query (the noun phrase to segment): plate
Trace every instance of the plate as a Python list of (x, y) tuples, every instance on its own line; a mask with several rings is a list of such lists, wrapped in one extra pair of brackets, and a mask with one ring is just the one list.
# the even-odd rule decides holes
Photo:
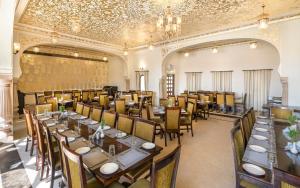
[(45, 117), (38, 119), (41, 121), (45, 121), (50, 119), (50, 117)]
[(268, 130), (264, 128), (262, 128), (256, 127), (255, 130), (262, 132), (268, 132)]
[(100, 172), (103, 174), (111, 174), (117, 171), (119, 168), (118, 164), (114, 163), (108, 163), (104, 164), (102, 167), (101, 165)]
[(52, 122), (54, 123), (48, 123), (47, 126), (50, 127), (56, 125), (56, 123)]
[(75, 140), (75, 137), (69, 137), (67, 138), (68, 142), (71, 142)]
[(88, 117), (82, 116), (81, 116), (77, 119), (86, 119)]
[(256, 121), (256, 123), (264, 125), (268, 125), (268, 123), (266, 122), (260, 121)]
[(267, 119), (269, 117), (263, 116), (257, 116), (257, 118), (262, 119)]
[[(110, 126), (106, 125), (103, 127), (103, 130), (107, 130), (111, 128)], [(101, 127), (101, 126), (100, 125), (100, 127)]]
[(253, 135), (254, 138), (258, 140), (267, 140), (268, 138), (264, 136), (260, 135)]
[(126, 136), (127, 134), (123, 132), (119, 132), (121, 133), (117, 133), (116, 136), (117, 138), (121, 138)]
[(88, 123), (91, 125), (97, 124), (99, 122), (92, 120)]
[(64, 129), (58, 129), (57, 131), (60, 133), (64, 132), (66, 130)]
[(249, 146), (251, 150), (261, 153), (263, 153), (267, 151), (266, 148), (256, 145), (251, 145)]
[(155, 148), (155, 144), (150, 142), (147, 142), (143, 144), (142, 143), (142, 147), (145, 149), (151, 149)]
[(264, 176), (265, 174), (265, 170), (262, 168), (253, 164), (247, 163), (246, 163), (242, 165), (243, 169), (247, 172), (253, 175), (260, 176)]
[(90, 147), (81, 147), (77, 149), (76, 148), (75, 152), (81, 155), (87, 153), (91, 150)]

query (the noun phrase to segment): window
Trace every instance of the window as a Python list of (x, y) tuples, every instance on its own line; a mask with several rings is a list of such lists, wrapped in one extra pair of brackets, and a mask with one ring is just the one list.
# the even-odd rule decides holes
[(175, 83), (175, 75), (173, 74), (167, 74), (166, 81), (167, 96), (174, 95)]
[(140, 77), (140, 89), (141, 91), (145, 91), (145, 77), (146, 76), (142, 75)]
[(196, 91), (201, 90), (201, 72), (186, 72), (186, 90), (191, 91)]
[(212, 78), (213, 90), (216, 91), (224, 91), (231, 92), (232, 90), (232, 71), (212, 71)]
[(148, 71), (136, 71), (136, 89), (143, 91), (147, 91), (148, 89)]

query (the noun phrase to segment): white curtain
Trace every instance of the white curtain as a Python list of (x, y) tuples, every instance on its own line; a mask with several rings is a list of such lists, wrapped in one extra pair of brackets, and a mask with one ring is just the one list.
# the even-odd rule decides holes
[(200, 72), (186, 72), (186, 86), (188, 91), (196, 91), (201, 90), (201, 77), (202, 73)]
[(272, 70), (266, 70), (245, 70), (244, 73), (244, 91), (247, 95), (247, 107), (254, 107), (255, 110), (261, 110), (264, 103), (266, 103), (269, 95), (270, 87), (271, 76)]
[[(149, 84), (148, 77), (148, 71), (136, 71), (136, 88), (139, 90), (143, 90), (141, 89), (148, 90), (148, 82)], [(143, 81), (143, 83), (140, 82)], [(142, 77), (143, 75), (143, 79)], [(142, 87), (144, 88), (141, 88)]]
[(232, 90), (232, 71), (212, 71), (212, 75), (213, 89), (215, 91), (224, 91), (231, 92)]

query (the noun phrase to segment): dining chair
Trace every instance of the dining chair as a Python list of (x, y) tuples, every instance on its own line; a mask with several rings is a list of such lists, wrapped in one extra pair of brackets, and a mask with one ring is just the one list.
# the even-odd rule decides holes
[(46, 103), (46, 99), (44, 95), (40, 95), (38, 96), (37, 97), (37, 104), (42, 104)]
[(249, 109), (246, 114), (247, 118), (248, 118), (249, 126), (250, 131), (252, 131), (252, 130), (254, 126), (255, 120), (253, 123), (251, 112)]
[(188, 102), (187, 110), (188, 114), (188, 116), (181, 118), (180, 119), (180, 130), (186, 130), (188, 133), (190, 129), (191, 131), (192, 137), (193, 135), (193, 123), (192, 119), (193, 115), (194, 104), (192, 102)]
[(234, 126), (235, 125), (231, 131), (231, 140), (233, 155), (234, 161), (234, 165), (236, 181), (236, 188), (242, 188), (240, 187), (246, 188), (251, 187), (255, 188), (262, 187), (270, 187), (264, 183), (259, 179), (261, 178), (255, 178), (257, 177), (247, 175), (242, 169), (241, 167), (242, 163), (242, 159), (245, 151), (245, 145), (241, 128), (240, 122), (241, 121), (237, 120), (234, 122)]
[(45, 112), (47, 109), (48, 112), (52, 112), (52, 104), (42, 104), (40, 105), (36, 105), (35, 108), (35, 113), (37, 114), (41, 114)]
[(109, 99), (107, 95), (104, 95), (102, 93), (99, 97), (99, 105), (105, 109), (105, 110), (108, 109)]
[(138, 95), (137, 93), (133, 93), (133, 99), (134, 103), (138, 104), (137, 103), (139, 102)]
[(73, 90), (72, 93), (73, 101), (76, 96), (78, 102), (82, 101), (81, 100), (81, 91), (77, 90)]
[(102, 107), (93, 107), (91, 115), (91, 119), (95, 121), (100, 122), (101, 120), (103, 109)]
[(88, 100), (91, 101), (93, 101), (95, 97), (95, 90), (89, 90)]
[(155, 116), (153, 112), (153, 108), (151, 104), (147, 104), (146, 107), (147, 120), (153, 121), (157, 123), (155, 129), (155, 134), (163, 133), (162, 132), (161, 124), (163, 123), (163, 119), (162, 121), (161, 117), (157, 116)]
[(83, 105), (82, 115), (86, 117), (89, 117), (90, 113), (90, 111), (91, 107), (87, 105)]
[(105, 110), (102, 114), (102, 116), (101, 120), (105, 122), (105, 124), (113, 128), (115, 128), (116, 123), (117, 115), (116, 113)]
[(48, 177), (49, 171), (49, 169), (51, 173), (51, 177), (50, 188), (53, 188), (54, 180), (55, 179), (61, 177), (59, 176), (55, 176), (55, 172), (59, 171), (61, 168), (60, 164), (61, 166), (60, 160), (61, 160), (59, 156), (59, 151), (55, 149), (57, 148), (53, 142), (53, 139), (57, 144), (56, 140), (51, 134), (46, 124), (44, 124), (43, 127), (46, 142), (47, 154), (47, 170), (46, 177)]
[(289, 117), (293, 115), (293, 109), (290, 109), (286, 107), (271, 107), (271, 115), (278, 120), (288, 120)]
[(300, 187), (300, 178), (285, 172), (275, 167), (274, 168), (274, 188), (295, 188)]
[(84, 104), (80, 102), (77, 102), (76, 107), (76, 113), (78, 114), (82, 114), (83, 110)]
[(123, 114), (118, 114), (117, 127), (117, 129), (124, 132), (128, 134), (132, 134), (133, 129), (134, 125), (134, 118), (131, 117)]
[(234, 93), (226, 93), (225, 96), (225, 103), (226, 109), (232, 112), (235, 110), (235, 97)]
[(176, 106), (176, 97), (174, 95), (170, 95), (169, 97), (168, 95), (168, 102), (171, 102), (172, 106)]
[(176, 180), (180, 156), (181, 146), (177, 146), (176, 148), (169, 153), (163, 157), (153, 162), (151, 169), (151, 174), (150, 181), (146, 179), (140, 179), (128, 187), (131, 188), (175, 188), (176, 186)]
[(180, 126), (181, 108), (179, 107), (166, 107), (165, 112), (165, 122), (162, 126), (163, 131), (165, 139), (165, 146), (167, 146), (167, 134), (169, 134), (170, 138), (171, 139), (172, 139), (171, 136), (172, 133), (177, 135), (178, 141), (179, 146), (180, 144)]
[(53, 91), (44, 91), (44, 96), (47, 97), (52, 97), (53, 95)]
[(150, 96), (148, 97), (146, 102), (151, 105), (152, 105), (153, 97), (153, 91), (146, 91), (146, 95)]
[(30, 157), (31, 155), (32, 157), (33, 153), (34, 145), (37, 139), (36, 134), (36, 130), (35, 132), (32, 116), (30, 110), (24, 108), (23, 110), (25, 117), (25, 122), (27, 134), (26, 139), (26, 146), (25, 150), (27, 153), (28, 147), (28, 142), (31, 141)]
[(52, 110), (53, 112), (58, 111), (58, 101), (56, 97), (48, 97), (50, 98), (46, 98), (46, 103), (51, 104), (52, 104)]
[(122, 99), (124, 99), (126, 103), (127, 102), (132, 101), (132, 97), (131, 94), (125, 94), (127, 95), (123, 95), (119, 98)]
[(126, 107), (125, 105), (126, 99), (116, 99), (115, 102), (115, 111), (119, 114), (126, 114)]
[(162, 106), (167, 107), (168, 105), (168, 99), (162, 98), (160, 98), (159, 101), (159, 105)]
[(193, 115), (194, 117), (192, 118), (196, 118), (197, 121), (197, 118), (196, 117), (197, 113), (196, 115), (197, 111), (197, 99), (195, 98), (191, 98), (189, 97), (187, 102), (192, 102), (194, 105), (193, 111)]
[(146, 98), (141, 98), (138, 105), (138, 108), (129, 108), (128, 113), (130, 116), (135, 117), (142, 117), (142, 112), (143, 106), (145, 99)]
[(55, 98), (60, 99), (62, 95), (62, 91), (54, 91), (54, 97), (57, 97)]
[(43, 178), (44, 172), (44, 168), (46, 164), (46, 155), (47, 151), (45, 141), (45, 137), (43, 133), (42, 124), (41, 126), (39, 122), (32, 114), (33, 123), (35, 127), (37, 137), (36, 154), (36, 170), (40, 169), (41, 167), (40, 180), (44, 179)]
[(253, 107), (251, 108), (250, 109), (250, 110), (252, 121), (253, 122), (255, 123), (256, 121), (256, 117), (255, 112)]
[(193, 94), (192, 93), (188, 95), (188, 98), (195, 98), (197, 101), (199, 99), (197, 94), (195, 94), (197, 93)]
[(222, 111), (220, 110), (226, 106), (224, 106), (225, 104), (225, 94), (223, 93), (218, 93), (216, 94), (216, 98), (217, 110), (220, 111)]
[(249, 140), (251, 134), (251, 130), (249, 125), (249, 121), (246, 113), (240, 120), (241, 122), (241, 130), (243, 134), (245, 143), (245, 147), (246, 146)]
[(88, 102), (89, 100), (89, 91), (87, 90), (83, 90), (82, 93), (82, 102)]
[(183, 109), (186, 109), (186, 97), (184, 96), (177, 96), (177, 100), (178, 102), (177, 106), (178, 106)]
[[(87, 178), (85, 174), (85, 170), (83, 166), (83, 164), (82, 155), (80, 155), (68, 148), (68, 147), (64, 142), (62, 147), (63, 153), (63, 157), (65, 158), (67, 175), (67, 180), (68, 188), (104, 188), (104, 185), (102, 184), (94, 178), (88, 179), (87, 181)], [(106, 187), (110, 188), (123, 188), (123, 186), (115, 182), (114, 182), (110, 185)]]
[(72, 93), (68, 92), (69, 93), (63, 93), (61, 96), (63, 100), (71, 100), (72, 98)]

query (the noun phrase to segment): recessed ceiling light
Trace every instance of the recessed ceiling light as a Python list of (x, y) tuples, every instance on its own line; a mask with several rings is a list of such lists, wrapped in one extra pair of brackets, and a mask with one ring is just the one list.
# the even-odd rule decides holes
[(213, 49), (212, 47), (212, 53), (218, 53), (218, 48), (214, 47)]
[(79, 53), (76, 52), (72, 55), (75, 57), (79, 57)]
[(103, 57), (103, 61), (107, 61), (109, 59), (107, 57)]
[(257, 43), (256, 42), (252, 42), (251, 44), (250, 42), (250, 49), (256, 49), (257, 47)]
[(38, 47), (34, 47), (33, 50), (36, 54), (37, 53), (39, 52), (39, 48)]
[(184, 54), (185, 57), (188, 57), (189, 55), (188, 51), (187, 53), (186, 51)]
[(154, 48), (154, 47), (151, 43), (148, 48), (149, 50), (153, 50)]

